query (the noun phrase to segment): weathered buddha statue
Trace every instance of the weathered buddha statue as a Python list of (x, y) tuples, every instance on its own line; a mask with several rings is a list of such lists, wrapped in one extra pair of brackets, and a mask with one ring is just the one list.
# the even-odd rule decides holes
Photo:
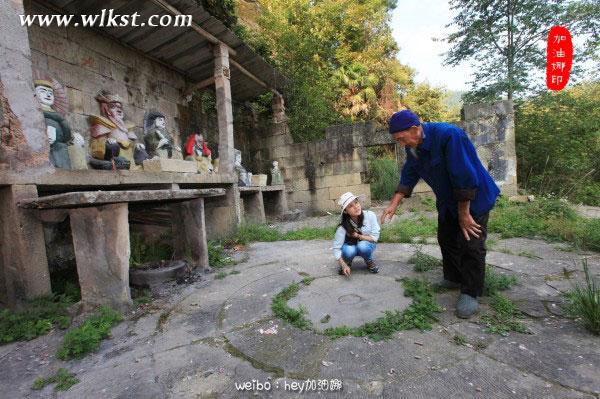
[(272, 163), (273, 167), (271, 170), (271, 185), (280, 185), (284, 184), (284, 180), (280, 170), (278, 166), (278, 161), (273, 161)]
[(212, 153), (201, 134), (193, 133), (188, 138), (185, 145), (185, 160), (193, 160), (197, 162), (198, 170), (199, 173), (213, 172), (212, 157)]
[(238, 186), (252, 186), (251, 178), (252, 174), (246, 171), (242, 164), (242, 155), (240, 150), (234, 148), (234, 169), (238, 174)]
[(149, 158), (153, 158), (157, 157), (162, 158), (173, 158), (176, 150), (174, 144), (173, 138), (168, 132), (166, 128), (166, 117), (162, 113), (155, 111), (151, 111), (146, 114), (144, 122), (144, 136), (145, 148), (148, 154)]
[(35, 92), (43, 110), (50, 147), (49, 159), (56, 168), (71, 169), (68, 147), (72, 139), (71, 131), (68, 123), (62, 114), (54, 110), (55, 97), (54, 92), (53, 83), (48, 80), (39, 79), (34, 81)]
[[(91, 138), (90, 142), (91, 154), (94, 159), (90, 161), (91, 166), (98, 169), (129, 169), (130, 165), (134, 163), (134, 154), (135, 150), (142, 151), (143, 147), (136, 144), (137, 137), (134, 131), (135, 124), (124, 120), (123, 102), (120, 97), (105, 90), (101, 90), (95, 98), (100, 106), (101, 116), (93, 115), (89, 117)], [(138, 162), (141, 157), (138, 156)]]

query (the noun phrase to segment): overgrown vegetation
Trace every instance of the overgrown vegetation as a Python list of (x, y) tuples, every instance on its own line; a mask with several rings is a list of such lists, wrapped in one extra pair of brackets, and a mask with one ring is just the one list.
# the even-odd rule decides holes
[(488, 265), (486, 268), (484, 284), (484, 296), (493, 296), (499, 292), (509, 289), (513, 285), (517, 284), (518, 280), (516, 276), (497, 273), (494, 268)]
[(285, 321), (298, 328), (305, 330), (311, 328), (311, 322), (305, 317), (306, 311), (303, 307), (296, 309), (289, 307), (287, 303), (288, 300), (296, 296), (300, 288), (300, 283), (293, 283), (281, 291), (273, 298), (271, 308), (275, 316)]
[(413, 298), (413, 302), (409, 307), (402, 311), (389, 311), (385, 312), (384, 316), (379, 318), (374, 321), (355, 328), (344, 326), (326, 329), (324, 334), (334, 339), (349, 335), (358, 336), (366, 336), (375, 341), (391, 338), (394, 333), (398, 331), (416, 328), (422, 330), (430, 330), (432, 327), (432, 322), (437, 321), (435, 314), (442, 310), (435, 300), (433, 289), (427, 281), (415, 279), (404, 279), (402, 281), (404, 288), (404, 295)]
[(336, 226), (325, 227), (321, 228), (314, 228), (308, 227), (283, 233), (276, 229), (263, 224), (242, 224), (233, 235), (224, 240), (224, 245), (228, 247), (236, 245), (246, 245), (251, 242), (268, 242), (292, 240), (301, 240), (332, 239)]
[(533, 193), (545, 195), (553, 193), (558, 196), (568, 198), (572, 201), (600, 207), (600, 81), (580, 84), (557, 92), (548, 92), (531, 98), (519, 104), (515, 109), (515, 131), (519, 185)]
[(433, 270), (442, 266), (442, 261), (435, 257), (422, 252), (422, 246), (416, 244), (415, 249), (415, 253), (409, 258), (408, 263), (414, 265), (414, 271), (419, 272), (424, 272), (428, 271)]
[(425, 242), (426, 237), (435, 237), (437, 233), (437, 220), (420, 215), (417, 218), (404, 220), (398, 223), (382, 225), (379, 242), (388, 242), (411, 243), (420, 238), (420, 242)]
[(6, 343), (23, 340), (30, 340), (47, 333), (55, 326), (64, 329), (69, 327), (71, 320), (67, 308), (75, 302), (72, 297), (63, 294), (59, 295), (54, 294), (35, 299), (29, 302), (24, 309), (16, 312), (6, 309), (0, 311), (0, 343)]
[(59, 368), (55, 374), (46, 378), (37, 378), (34, 382), (32, 389), (37, 390), (41, 390), (46, 386), (50, 384), (56, 383), (56, 386), (54, 388), (55, 391), (65, 391), (74, 385), (80, 382), (75, 376), (75, 374), (71, 373), (65, 368)]
[(368, 176), (371, 190), (371, 196), (373, 200), (379, 200), (388, 201), (393, 196), (399, 180), (399, 166), (395, 158), (375, 158), (368, 161), (369, 172)]
[(553, 241), (563, 241), (572, 243), (579, 248), (600, 251), (600, 219), (588, 219), (578, 216), (568, 203), (554, 197), (538, 197), (535, 202), (523, 203), (509, 203), (506, 198), (500, 197), (489, 218), (488, 229), (489, 233), (499, 233), (502, 238), (521, 237), (541, 237)]
[(207, 242), (208, 248), (209, 265), (213, 268), (221, 268), (232, 264), (233, 262), (231, 258), (227, 256), (222, 245), (219, 241), (211, 240)]
[(600, 335), (600, 285), (591, 274), (586, 260), (584, 258), (583, 263), (583, 267), (585, 278), (584, 284), (577, 283), (572, 291), (567, 294), (568, 305), (567, 310), (570, 315), (577, 318), (581, 322), (583, 326), (595, 335)]
[(90, 352), (96, 351), (99, 348), (101, 341), (109, 336), (112, 327), (122, 320), (122, 314), (107, 306), (103, 306), (99, 308), (99, 313), (90, 316), (80, 327), (70, 330), (65, 336), (62, 345), (57, 353), (57, 357), (64, 360), (75, 358), (81, 358)]
[(173, 259), (173, 249), (171, 245), (161, 242), (148, 243), (140, 234), (131, 234), (130, 239), (130, 267), (137, 267), (149, 262), (157, 262), (163, 260), (169, 260)]
[(499, 334), (504, 336), (513, 331), (521, 333), (529, 333), (528, 328), (517, 319), (524, 317), (521, 313), (514, 304), (514, 303), (504, 296), (498, 293), (492, 295), (490, 306), (493, 311), (482, 316), (480, 322), (486, 326), (486, 332), (495, 334)]

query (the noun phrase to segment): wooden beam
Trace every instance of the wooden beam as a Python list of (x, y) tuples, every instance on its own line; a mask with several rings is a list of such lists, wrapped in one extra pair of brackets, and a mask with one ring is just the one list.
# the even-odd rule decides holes
[(202, 81), (195, 84), (192, 84), (189, 88), (185, 90), (184, 94), (184, 98), (193, 93), (194, 91), (203, 89), (205, 87), (212, 85), (214, 85), (215, 79), (213, 75), (212, 77), (205, 79)]
[(68, 208), (74, 208), (90, 206), (95, 206), (112, 203), (139, 202), (183, 201), (195, 198), (221, 196), (225, 194), (225, 190), (221, 188), (213, 188), (209, 189), (193, 189), (171, 190), (141, 190), (119, 191), (96, 191), (72, 192), (59, 194), (36, 198), (26, 199), (19, 201), (17, 205), (22, 208), (43, 209)]
[(272, 88), (264, 82), (247, 70), (241, 65), (232, 59), (231, 60), (231, 57), (229, 61), (231, 65), (235, 66), (238, 70), (258, 84), (262, 86), (279, 96), (281, 96), (281, 95), (276, 89)]
[[(195, 31), (206, 38), (210, 42), (214, 44), (221, 44), (226, 47), (230, 55), (234, 56), (237, 55), (237, 52), (226, 44), (199, 26), (199, 25), (192, 21), (190, 27)], [(155, 4), (159, 6), (168, 11), (174, 15), (179, 16), (184, 15), (178, 10), (163, 0), (150, 0)]]

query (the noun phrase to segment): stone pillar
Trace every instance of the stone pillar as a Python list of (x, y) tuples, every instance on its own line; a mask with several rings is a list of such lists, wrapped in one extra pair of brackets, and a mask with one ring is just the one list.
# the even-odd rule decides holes
[(214, 47), (214, 72), (219, 135), (219, 171), (223, 173), (232, 173), (234, 169), (234, 147), (233, 124), (232, 99), (231, 93), (229, 55), (226, 46), (219, 44)]
[(244, 208), (244, 215), (246, 223), (266, 223), (265, 211), (262, 192), (258, 191), (256, 192), (243, 192), (242, 197)]
[(237, 184), (233, 184), (226, 187), (225, 197), (209, 197), (205, 198), (205, 216), (208, 239), (220, 239), (225, 237), (234, 232), (236, 228), (241, 222), (242, 215), (241, 208), (240, 193)]
[(32, 79), (31, 55), (27, 28), (20, 25), (19, 15), (24, 13), (22, 0), (0, 1), (0, 108), (3, 115), (0, 127), (0, 169), (2, 164), (7, 165), (10, 169), (22, 171), (28, 168), (47, 169), (52, 169), (49, 160), (49, 146), (43, 114), (35, 97)]
[(37, 190), (35, 185), (13, 185), (0, 189), (0, 300), (12, 307), (25, 300), (51, 293), (50, 279), (44, 241), (43, 227), (41, 221), (37, 219), (35, 211), (23, 209), (16, 206), (17, 202), (24, 199), (37, 198)]
[(171, 205), (173, 213), (173, 231), (175, 255), (178, 259), (191, 255), (193, 266), (198, 266), (204, 268), (209, 268), (207, 240), (207, 235), (205, 222), (204, 199), (200, 198), (188, 201)]
[(70, 220), (75, 254), (83, 304), (88, 308), (100, 305), (109, 305), (120, 310), (124, 310), (132, 303), (130, 295), (129, 277), (130, 242), (127, 203), (120, 203), (99, 206), (73, 209), (69, 210)]

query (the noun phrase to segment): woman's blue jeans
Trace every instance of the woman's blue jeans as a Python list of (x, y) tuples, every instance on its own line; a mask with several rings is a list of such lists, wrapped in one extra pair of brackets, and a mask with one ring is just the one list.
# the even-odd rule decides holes
[(368, 241), (358, 241), (357, 245), (353, 245), (343, 244), (341, 249), (343, 258), (346, 263), (350, 266), (352, 261), (355, 256), (359, 256), (363, 258), (367, 262), (372, 260), (374, 251), (376, 247), (376, 244)]

